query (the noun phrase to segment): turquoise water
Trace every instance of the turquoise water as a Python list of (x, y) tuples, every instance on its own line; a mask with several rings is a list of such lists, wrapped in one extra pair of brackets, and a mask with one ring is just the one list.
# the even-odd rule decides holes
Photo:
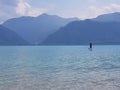
[(30, 47), (24, 46), (26, 47), (22, 46), (21, 47), (17, 46), (13, 47), (1, 46), (0, 49), (0, 90), (120, 90), (120, 46), (94, 46), (93, 51), (89, 51), (87, 46), (37, 46), (28, 46)]

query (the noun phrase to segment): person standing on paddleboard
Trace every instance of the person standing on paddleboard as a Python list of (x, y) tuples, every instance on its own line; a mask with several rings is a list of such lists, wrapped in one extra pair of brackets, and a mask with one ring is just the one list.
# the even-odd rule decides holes
[(92, 49), (92, 45), (93, 45), (91, 41), (90, 43), (90, 49)]

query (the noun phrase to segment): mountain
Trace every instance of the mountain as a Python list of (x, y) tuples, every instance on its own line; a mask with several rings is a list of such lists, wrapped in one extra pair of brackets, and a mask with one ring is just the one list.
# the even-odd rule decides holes
[(72, 21), (77, 20), (76, 18), (72, 18), (68, 19), (62, 18), (58, 16), (54, 15), (43, 14), (37, 17), (25, 17), (15, 18), (8, 20), (4, 23), (3, 22), (3, 26), (4, 26), (18, 33), (23, 38), (28, 41), (32, 44), (36, 44), (40, 43), (49, 35), (53, 33), (61, 27), (67, 24)]
[(117, 13), (113, 13), (105, 14), (101, 15), (93, 19), (95, 21), (108, 22), (120, 22), (120, 12), (115, 12)]
[(90, 43), (88, 42), (93, 42), (95, 44), (120, 44), (120, 23), (118, 22), (98, 22), (90, 20), (85, 20), (83, 21), (78, 21), (72, 22), (64, 27), (63, 27), (53, 34), (52, 34), (41, 44), (44, 45), (85, 45)]
[(27, 42), (16, 33), (12, 31), (7, 28), (5, 28), (5, 27), (0, 25), (0, 45), (26, 45), (29, 43)]

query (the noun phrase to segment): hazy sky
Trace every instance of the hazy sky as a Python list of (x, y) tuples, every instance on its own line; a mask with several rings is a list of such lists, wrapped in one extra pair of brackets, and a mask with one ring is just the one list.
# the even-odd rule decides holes
[(22, 16), (37, 16), (43, 13), (54, 14), (64, 17), (79, 17), (80, 19), (91, 18), (95, 17), (101, 14), (108, 13), (116, 12), (120, 12), (120, 0), (0, 0), (0, 22), (2, 22), (10, 18)]

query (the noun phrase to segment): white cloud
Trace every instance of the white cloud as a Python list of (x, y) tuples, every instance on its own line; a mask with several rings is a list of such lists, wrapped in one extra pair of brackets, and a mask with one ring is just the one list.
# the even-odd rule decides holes
[[(65, 17), (78, 17), (82, 19), (91, 18), (93, 18), (99, 15), (109, 13), (116, 12), (120, 12), (120, 1), (118, 4), (118, 0), (114, 0), (114, 2), (111, 0), (97, 1), (99, 0), (88, 0), (84, 1), (87, 2), (87, 6), (84, 2), (82, 6), (80, 5), (82, 4), (76, 4), (77, 0), (76, 0), (75, 5), (76, 5), (75, 7), (73, 3), (73, 6), (69, 6), (71, 5), (70, 3), (75, 1), (73, 0), (71, 0), (69, 4), (67, 5), (63, 3), (64, 1), (64, 0), (59, 1), (51, 0), (52, 1), (48, 0), (37, 0), (39, 1), (35, 0), (36, 1), (32, 0), (0, 0), (0, 9), (1, 7), (0, 14), (0, 22), (2, 22), (10, 18), (22, 16), (37, 16), (43, 13), (46, 13), (59, 15)], [(65, 1), (67, 2), (69, 2), (69, 0)], [(80, 2), (78, 1), (82, 2), (80, 0), (77, 1)], [(111, 2), (108, 2), (109, 1)], [(104, 2), (106, 3), (103, 3)], [(80, 6), (77, 6), (78, 5)]]
[(41, 14), (46, 12), (47, 10), (48, 9), (36, 8), (32, 7), (31, 5), (23, 0), (19, 0), (18, 5), (16, 9), (16, 13), (23, 16), (37, 16)]
[(0, 0), (0, 9), (1, 7), (0, 14), (0, 23), (5, 21), (6, 20), (11, 18), (17, 16), (15, 12), (15, 8), (17, 5), (18, 1), (16, 0)]
[(99, 15), (103, 14), (116, 12), (120, 12), (120, 4), (110, 4), (106, 6), (100, 6), (102, 7), (98, 6), (100, 7), (96, 6), (91, 6), (86, 9), (85, 12), (81, 13), (85, 15), (81, 15), (84, 16), (81, 18), (93, 18)]

